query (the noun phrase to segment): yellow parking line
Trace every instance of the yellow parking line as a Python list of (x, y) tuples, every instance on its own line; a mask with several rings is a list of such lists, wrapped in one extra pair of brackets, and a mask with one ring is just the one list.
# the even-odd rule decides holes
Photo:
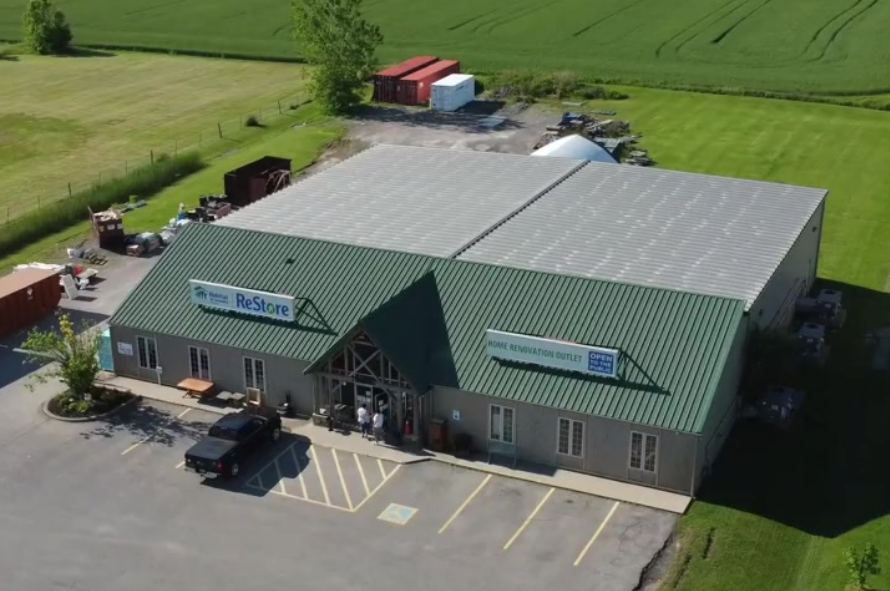
[(294, 450), (295, 446), (293, 445), (289, 448), (296, 464), (298, 468), (298, 478), (304, 498), (309, 499), (306, 485), (304, 480), (303, 473), (304, 468), (301, 461)]
[(479, 493), (490, 480), (493, 476), (489, 473), (478, 486), (457, 509), (439, 530), (439, 534), (443, 533), (460, 514)]
[(354, 508), (353, 512), (356, 512), (379, 491), (388, 481), (390, 479), (395, 476), (401, 467), (401, 464), (397, 464), (395, 468), (390, 473), (378, 486), (373, 489), (369, 495), (364, 499)]
[(612, 516), (620, 504), (617, 500), (605, 518), (581, 552), (574, 563), (574, 566), (578, 566), (581, 562), (595, 541), (601, 533)]
[(353, 510), (353, 506), (345, 479), (338, 459), (337, 450), (332, 448), (331, 450), (338, 475), (340, 480), (344, 495), (346, 499), (350, 511)]
[(280, 465), (277, 458), (276, 458), (275, 462), (275, 466), (279, 484), (281, 490), (280, 492), (287, 495), (287, 492), (284, 484), (284, 480), (280, 469)]
[(186, 414), (192, 410), (191, 408), (187, 408), (181, 412), (176, 418), (179, 419), (183, 418)]
[(519, 528), (507, 542), (503, 549), (507, 551), (539, 512), (550, 497), (555, 492), (556, 488), (551, 488), (528, 517)]
[(387, 478), (387, 474), (384, 467), (382, 460), (378, 459), (377, 461), (382, 477), (385, 480)]
[(360, 460), (359, 456), (355, 453), (353, 453), (359, 472), (363, 485), (366, 495), (370, 495), (370, 489), (365, 475)]
[(323, 475), (315, 450), (314, 446), (310, 446), (309, 450), (312, 456), (321, 485), (325, 501), (328, 505), (331, 505), (329, 494), (326, 485)]

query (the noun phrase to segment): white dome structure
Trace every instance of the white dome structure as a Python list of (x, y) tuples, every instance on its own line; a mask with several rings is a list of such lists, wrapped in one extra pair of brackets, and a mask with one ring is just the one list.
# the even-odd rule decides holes
[(585, 160), (590, 162), (611, 163), (616, 163), (615, 159), (603, 148), (597, 144), (579, 135), (571, 135), (559, 139), (548, 144), (533, 152), (530, 156), (540, 156), (569, 158), (579, 160)]

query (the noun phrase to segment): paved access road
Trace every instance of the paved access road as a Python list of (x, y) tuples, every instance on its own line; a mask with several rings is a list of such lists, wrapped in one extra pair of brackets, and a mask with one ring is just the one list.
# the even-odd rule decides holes
[(518, 591), (556, 584), (562, 589), (629, 591), (637, 585), (641, 571), (663, 545), (676, 521), (673, 515), (431, 462), (402, 466), (356, 454), (339, 452), (288, 437), (253, 460), (238, 481), (206, 484), (181, 468), (183, 453), (216, 417), (206, 412), (148, 403), (127, 415), (107, 422), (79, 424), (37, 421), (34, 428), (0, 443), (0, 588), (21, 591), (75, 590), (100, 591), (176, 589), (226, 591), (301, 587), (311, 589), (422, 588), (426, 591), (474, 589)]

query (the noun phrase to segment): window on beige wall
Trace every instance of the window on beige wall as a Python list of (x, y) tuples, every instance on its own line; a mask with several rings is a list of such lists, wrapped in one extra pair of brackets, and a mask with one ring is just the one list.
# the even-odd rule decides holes
[(557, 453), (580, 458), (583, 457), (584, 435), (584, 422), (560, 417), (558, 420), (558, 440)]
[(631, 439), (629, 465), (631, 469), (639, 470), (656, 473), (657, 467), (658, 437), (654, 435), (637, 432), (631, 432)]

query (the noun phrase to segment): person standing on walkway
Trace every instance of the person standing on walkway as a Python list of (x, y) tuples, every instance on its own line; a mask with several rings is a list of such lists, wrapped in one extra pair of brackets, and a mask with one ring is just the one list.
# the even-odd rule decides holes
[(375, 444), (379, 443), (383, 437), (383, 433), (384, 419), (383, 414), (378, 410), (373, 416), (373, 427)]
[(367, 436), (370, 436), (370, 419), (366, 404), (362, 404), (362, 406), (358, 409), (357, 414), (357, 420), (359, 424), (361, 431), (361, 435), (363, 439)]

